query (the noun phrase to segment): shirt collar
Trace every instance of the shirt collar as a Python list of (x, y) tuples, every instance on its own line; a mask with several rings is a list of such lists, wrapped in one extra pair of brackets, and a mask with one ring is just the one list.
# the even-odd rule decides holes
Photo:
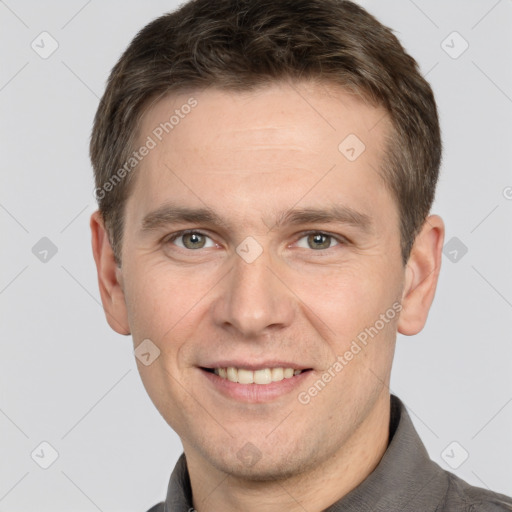
[(340, 500), (328, 508), (324, 512), (367, 512), (412, 511), (435, 512), (448, 489), (448, 480), (444, 471), (432, 461), (416, 431), (405, 406), (398, 397), (391, 395), (390, 434), (390, 441), (387, 449), (374, 471), (362, 482)]
[[(448, 482), (444, 473), (430, 458), (414, 427), (409, 415), (404, 405), (398, 397), (391, 395), (390, 440), (386, 452), (373, 472), (360, 484), (341, 499), (329, 507), (325, 512), (387, 512), (391, 510), (421, 510), (425, 512), (434, 512), (448, 489)], [(193, 510), (191, 486), (185, 457), (183, 453), (178, 460), (170, 478), (164, 512)]]

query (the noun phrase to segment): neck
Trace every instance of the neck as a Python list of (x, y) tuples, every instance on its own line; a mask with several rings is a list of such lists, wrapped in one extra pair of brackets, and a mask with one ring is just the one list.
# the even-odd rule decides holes
[(346, 442), (326, 460), (307, 472), (285, 479), (268, 482), (252, 481), (222, 472), (212, 466), (193, 449), (184, 445), (193, 494), (194, 509), (198, 512), (204, 512), (208, 510), (259, 512), (263, 509), (268, 512), (297, 511), (321, 512), (339, 500), (362, 482), (375, 469), (385, 452), (389, 441), (390, 405), (390, 396), (387, 392), (382, 394), (370, 413)]

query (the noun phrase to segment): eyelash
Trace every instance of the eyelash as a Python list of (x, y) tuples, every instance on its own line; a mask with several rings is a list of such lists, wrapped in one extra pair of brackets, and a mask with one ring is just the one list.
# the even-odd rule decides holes
[[(313, 234), (318, 235), (322, 235), (330, 237), (336, 241), (340, 245), (346, 245), (350, 243), (348, 239), (340, 235), (335, 235), (328, 232), (316, 230), (308, 230), (310, 231), (301, 232), (299, 237), (297, 241), (303, 238)], [(199, 230), (191, 229), (183, 230), (172, 234), (164, 238), (162, 241), (165, 244), (172, 243), (177, 239), (188, 234), (197, 234), (201, 236), (206, 237), (213, 241), (213, 239), (207, 234)], [(335, 246), (324, 249), (320, 249), (314, 252), (324, 252), (337, 246)], [(183, 249), (189, 252), (194, 252), (194, 250), (188, 249)], [(315, 249), (310, 249), (313, 251)], [(201, 249), (197, 249), (198, 251)]]

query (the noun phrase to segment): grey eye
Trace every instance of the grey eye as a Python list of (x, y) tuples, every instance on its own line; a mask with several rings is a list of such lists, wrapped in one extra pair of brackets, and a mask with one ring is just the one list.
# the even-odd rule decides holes
[[(297, 244), (300, 247), (316, 250), (328, 249), (333, 246), (337, 245), (338, 243), (333, 236), (325, 233), (319, 232), (308, 234), (302, 237)], [(305, 244), (300, 243), (301, 240), (306, 240)]]
[(210, 244), (209, 247), (213, 247), (214, 245), (213, 241), (203, 234), (198, 232), (188, 232), (177, 236), (171, 241), (180, 247), (191, 250), (200, 249), (207, 247), (208, 240), (210, 240)]

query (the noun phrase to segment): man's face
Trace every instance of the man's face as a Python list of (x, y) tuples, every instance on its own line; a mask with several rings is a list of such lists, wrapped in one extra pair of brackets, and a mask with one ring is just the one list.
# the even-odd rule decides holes
[[(205, 91), (170, 96), (156, 103), (144, 116), (138, 141), (143, 144), (150, 135), (157, 144), (137, 167), (136, 183), (127, 202), (121, 268), (117, 273), (123, 289), (129, 326), (136, 346), (148, 338), (161, 352), (148, 367), (138, 362), (143, 382), (156, 407), (182, 440), (187, 454), (219, 469), (257, 479), (293, 474), (318, 464), (345, 447), (375, 419), (377, 406), (386, 403), (398, 314), (393, 318), (389, 311), (401, 298), (404, 282), (397, 206), (379, 174), (389, 123), (384, 112), (335, 87), (298, 83), (292, 85), (276, 84), (250, 92)], [(159, 142), (154, 130), (185, 104), (192, 96), (198, 103)], [(211, 218), (176, 218), (168, 214), (185, 209), (211, 211)], [(349, 361), (345, 356), (361, 333), (373, 326), (372, 334)], [(247, 371), (228, 371), (232, 379), (274, 380), (271, 384), (237, 383), (223, 377), (226, 366)], [(306, 371), (284, 380), (281, 367)], [(331, 380), (311, 391), (324, 373), (330, 371)], [(311, 210), (319, 215), (293, 215)], [(336, 207), (340, 217), (331, 216)]]

